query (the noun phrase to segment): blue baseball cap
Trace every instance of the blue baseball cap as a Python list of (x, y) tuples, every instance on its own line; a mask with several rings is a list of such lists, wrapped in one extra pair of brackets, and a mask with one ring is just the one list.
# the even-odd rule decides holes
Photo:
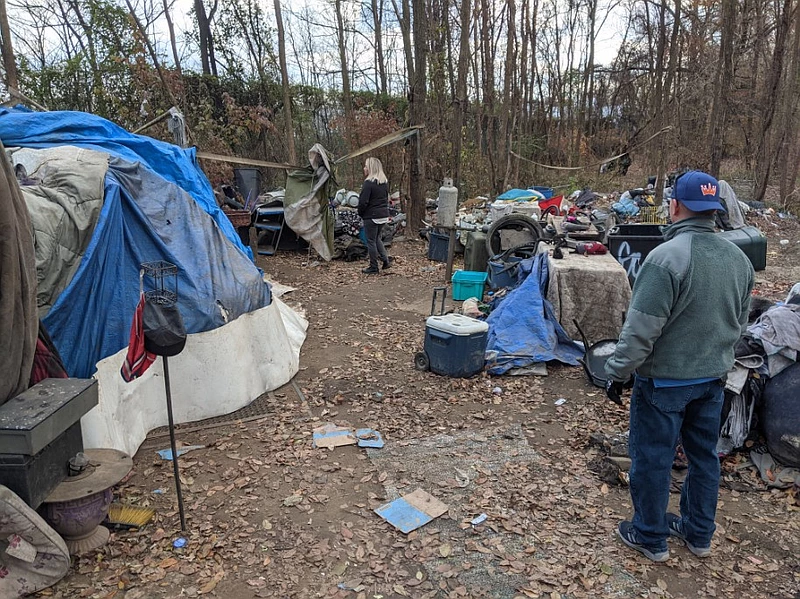
[(694, 212), (701, 212), (711, 210), (726, 210), (720, 201), (719, 192), (719, 182), (708, 174), (701, 171), (689, 171), (679, 177), (675, 184), (673, 197)]

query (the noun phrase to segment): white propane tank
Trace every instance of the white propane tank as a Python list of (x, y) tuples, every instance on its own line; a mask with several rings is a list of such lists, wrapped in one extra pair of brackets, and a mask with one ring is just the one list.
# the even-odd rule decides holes
[(441, 227), (454, 227), (458, 204), (458, 189), (453, 186), (453, 181), (449, 178), (445, 178), (442, 185), (439, 190), (437, 213), (437, 225)]

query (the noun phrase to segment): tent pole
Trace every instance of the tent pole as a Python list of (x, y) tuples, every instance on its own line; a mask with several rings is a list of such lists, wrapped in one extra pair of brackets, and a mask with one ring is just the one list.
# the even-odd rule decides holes
[(186, 526), (181, 484), (179, 473), (178, 456), (176, 444), (171, 396), (171, 391), (169, 375), (168, 360), (167, 356), (162, 356), (164, 371), (164, 376), (166, 392), (166, 397), (171, 448), (174, 474), (181, 526), (181, 531), (186, 532)]

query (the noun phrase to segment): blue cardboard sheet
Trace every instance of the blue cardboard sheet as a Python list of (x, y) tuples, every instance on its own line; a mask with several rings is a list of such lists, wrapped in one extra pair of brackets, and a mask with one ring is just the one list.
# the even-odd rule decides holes
[(382, 518), (391, 524), (396, 528), (407, 534), (433, 520), (433, 517), (417, 509), (401, 497), (376, 509), (375, 512)]
[(583, 353), (582, 347), (570, 339), (556, 318), (551, 304), (545, 299), (548, 277), (547, 254), (543, 253), (520, 263), (520, 276), (529, 271), (528, 275), (497, 306), (488, 317), (489, 331), (487, 341), (487, 356), (492, 356), (487, 363), (491, 375), (501, 375), (513, 368), (530, 366), (535, 363), (556, 360), (569, 365), (578, 365)]

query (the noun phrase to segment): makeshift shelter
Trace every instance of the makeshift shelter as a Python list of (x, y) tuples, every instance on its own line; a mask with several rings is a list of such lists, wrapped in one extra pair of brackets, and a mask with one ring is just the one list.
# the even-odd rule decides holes
[(173, 394), (177, 422), (218, 416), (240, 408), (264, 392), (288, 382), (298, 369), (300, 347), (305, 337), (305, 321), (271, 295), (269, 287), (226, 216), (217, 207), (210, 184), (196, 163), (194, 151), (130, 133), (99, 117), (82, 113), (0, 110), (0, 139), (8, 146), (26, 148), (11, 153), (13, 163), (25, 165), (28, 176), (23, 189), (35, 232), (39, 311), (71, 376), (98, 378), (100, 404), (82, 420), (86, 447), (113, 447), (133, 454), (150, 429), (163, 425), (166, 419), (159, 365), (151, 367), (142, 378), (126, 384), (119, 374), (129, 337), (131, 322), (140, 294), (140, 264), (164, 259), (178, 266), (179, 307), (189, 336), (185, 351), (171, 363), (174, 380), (182, 382)]

